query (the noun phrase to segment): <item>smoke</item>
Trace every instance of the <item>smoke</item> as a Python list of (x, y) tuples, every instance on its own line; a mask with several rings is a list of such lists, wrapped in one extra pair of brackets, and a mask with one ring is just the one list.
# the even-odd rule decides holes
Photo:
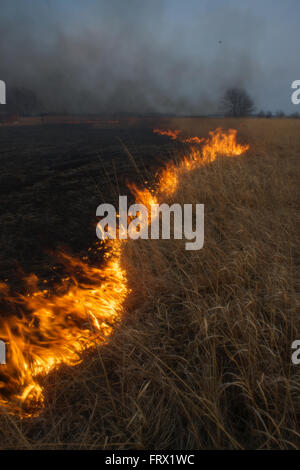
[(27, 88), (34, 91), (43, 105), (44, 110), (49, 112), (114, 113), (122, 112), (143, 113), (156, 112), (186, 114), (204, 114), (218, 111), (219, 96), (227, 86), (243, 86), (251, 91), (253, 81), (259, 72), (260, 64), (254, 59), (257, 46), (264, 33), (264, 21), (248, 11), (242, 11), (224, 1), (214, 10), (197, 2), (181, 2), (166, 0), (153, 0), (146, 2), (139, 0), (82, 1), (76, 0), (53, 1), (27, 0), (1, 0), (0, 78), (6, 81), (7, 85)]

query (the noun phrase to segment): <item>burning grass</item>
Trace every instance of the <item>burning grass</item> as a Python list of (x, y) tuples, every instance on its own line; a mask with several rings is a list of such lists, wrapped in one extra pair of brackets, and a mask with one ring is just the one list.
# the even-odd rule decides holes
[[(10, 295), (8, 284), (0, 284), (3, 297), (7, 303), (17, 304), (19, 315), (11, 316), (0, 323), (0, 335), (7, 343), (9, 350), (6, 364), (2, 366), (0, 381), (0, 405), (7, 408), (10, 413), (18, 414), (22, 417), (31, 417), (36, 415), (43, 404), (44, 394), (38, 379), (45, 376), (62, 364), (73, 366), (81, 361), (81, 354), (97, 344), (101, 344), (112, 332), (112, 324), (120, 317), (123, 303), (128, 294), (126, 270), (122, 269), (121, 262), (124, 249), (120, 240), (107, 240), (107, 261), (102, 268), (91, 268), (80, 260), (69, 257), (64, 254), (61, 256), (70, 264), (75, 283), (63, 295), (51, 293), (48, 297), (48, 290), (40, 291), (35, 290), (27, 296)], [(137, 201), (149, 205), (163, 202), (164, 198), (176, 193), (180, 177), (197, 168), (211, 164), (220, 155), (228, 157), (238, 156), (250, 148), (236, 143), (236, 131), (230, 129), (226, 134), (220, 129), (215, 129), (201, 148), (189, 150), (178, 164), (171, 163), (162, 171), (154, 189), (131, 187)], [(76, 282), (75, 274), (80, 268), (88, 282)]]
[(140, 240), (127, 242), (122, 262), (128, 278), (128, 286), (134, 294), (127, 298), (123, 319), (110, 341), (72, 370), (62, 368), (43, 380), (46, 387), (45, 410), (38, 418), (21, 423), (16, 417), (2, 415), (2, 448), (138, 448), (167, 449), (230, 448), (294, 448), (299, 446), (299, 378), (296, 367), (291, 364), (291, 344), (299, 332), (299, 318), (296, 314), (295, 280), (297, 237), (295, 222), (297, 207), (297, 179), (299, 144), (292, 151), (268, 153), (268, 147), (258, 142), (249, 153), (232, 159), (218, 158), (208, 165), (194, 166), (190, 172), (185, 167), (177, 174), (175, 194), (165, 189), (165, 202), (205, 203), (205, 246), (198, 252), (186, 252), (183, 241)]

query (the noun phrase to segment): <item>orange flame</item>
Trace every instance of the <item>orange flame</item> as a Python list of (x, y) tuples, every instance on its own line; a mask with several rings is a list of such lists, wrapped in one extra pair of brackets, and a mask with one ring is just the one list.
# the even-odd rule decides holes
[(172, 140), (178, 140), (183, 143), (196, 144), (201, 144), (201, 143), (206, 140), (204, 138), (200, 138), (197, 136), (185, 138), (179, 138), (179, 134), (181, 133), (181, 130), (174, 130), (168, 129), (164, 130), (164, 129), (155, 128), (154, 127), (153, 132), (158, 134), (161, 135), (169, 136)]
[[(74, 365), (80, 363), (83, 351), (93, 348), (98, 344), (102, 344), (112, 332), (115, 324), (121, 317), (123, 304), (130, 291), (127, 285), (127, 275), (121, 264), (122, 253), (126, 240), (105, 240), (106, 251), (105, 264), (102, 268), (90, 267), (81, 260), (62, 255), (71, 268), (73, 273), (80, 271), (83, 281), (76, 282), (62, 294), (50, 294), (46, 291), (37, 291), (27, 296), (11, 296), (7, 284), (0, 284), (0, 291), (7, 302), (11, 302), (27, 313), (22, 316), (11, 316), (1, 321), (0, 328), (0, 338), (8, 344), (7, 364), (0, 366), (0, 405), (4, 406), (8, 412), (24, 417), (35, 416), (44, 404), (44, 390), (40, 380), (61, 364)], [(180, 176), (186, 172), (214, 161), (220, 155), (231, 157), (241, 155), (250, 147), (236, 143), (236, 131), (231, 129), (226, 133), (219, 128), (209, 134), (209, 139), (190, 138), (184, 140), (194, 143), (202, 143), (201, 147), (191, 147), (189, 151), (178, 164), (170, 163), (161, 171), (154, 188), (139, 188), (135, 185), (129, 186), (137, 202), (145, 204), (148, 208), (153, 204), (157, 204), (167, 196), (172, 195), (177, 189)], [(171, 139), (177, 139), (180, 131), (153, 129), (158, 134), (169, 135)]]
[[(103, 340), (112, 333), (113, 324), (120, 316), (122, 303), (129, 291), (126, 285), (126, 274), (120, 265), (120, 243), (117, 239), (114, 243), (105, 266), (101, 269), (88, 266), (80, 260), (63, 255), (65, 259), (72, 268), (74, 272), (80, 270), (86, 280), (69, 288), (65, 294), (48, 296), (43, 292), (36, 292), (30, 296), (15, 298), (10, 298), (7, 287), (2, 285), (2, 290), (6, 291), (6, 300), (19, 303), (22, 309), (30, 312), (29, 316), (18, 318), (10, 317), (2, 322), (0, 336), (8, 345), (8, 351), (7, 364), (1, 366), (0, 393), (0, 404), (5, 406), (10, 411), (21, 412), (23, 416), (30, 416), (35, 413), (35, 407), (42, 405), (44, 398), (42, 389), (35, 378), (41, 375), (45, 375), (62, 363), (69, 365), (74, 365), (80, 362), (80, 354)], [(25, 409), (21, 410), (22, 402)]]
[(154, 127), (153, 132), (158, 134), (160, 135), (164, 135), (169, 137), (173, 140), (175, 140), (177, 139), (179, 134), (181, 131), (179, 130), (169, 130), (171, 129), (164, 130), (156, 128), (155, 129)]
[(188, 138), (184, 139), (181, 139), (181, 142), (192, 144), (199, 144), (206, 140), (204, 138), (200, 138), (196, 136)]
[[(220, 127), (212, 131), (209, 132), (209, 138), (192, 137), (184, 139), (179, 139), (179, 130), (172, 131), (166, 130), (154, 129), (155, 132), (161, 135), (170, 135), (172, 139), (178, 139), (182, 142), (188, 143), (201, 144), (201, 146), (191, 146), (189, 151), (179, 163), (169, 162), (166, 166), (160, 173), (156, 187), (156, 192), (161, 195), (170, 195), (176, 191), (178, 184), (180, 175), (185, 171), (190, 171), (212, 162), (219, 156), (233, 157), (241, 155), (249, 149), (249, 145), (242, 145), (237, 143), (236, 139), (237, 131), (233, 128), (224, 133)], [(148, 205), (153, 197), (153, 191), (137, 189), (135, 185), (131, 185), (131, 189), (137, 200), (145, 204), (148, 199)]]

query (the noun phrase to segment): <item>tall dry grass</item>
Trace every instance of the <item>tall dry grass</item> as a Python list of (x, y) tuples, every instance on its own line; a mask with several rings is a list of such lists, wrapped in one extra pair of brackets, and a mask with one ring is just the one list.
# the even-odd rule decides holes
[[(283, 449), (300, 447), (300, 367), (291, 363), (291, 343), (300, 337), (300, 318), (297, 309), (296, 282), (299, 265), (297, 214), (299, 207), (298, 183), (300, 147), (299, 121), (285, 120), (242, 120), (228, 125), (239, 129), (243, 140), (250, 142), (251, 148), (246, 156), (231, 158), (220, 158), (210, 165), (185, 175), (171, 202), (205, 203), (205, 244), (201, 251), (185, 251), (183, 240), (140, 240), (127, 242), (123, 260), (133, 293), (128, 300), (123, 320), (108, 344), (87, 357), (79, 367), (61, 369), (47, 379), (47, 401), (45, 411), (36, 419), (27, 421), (2, 414), (0, 448), (195, 449)], [(221, 123), (201, 120), (182, 121), (176, 124), (191, 134), (206, 132)]]

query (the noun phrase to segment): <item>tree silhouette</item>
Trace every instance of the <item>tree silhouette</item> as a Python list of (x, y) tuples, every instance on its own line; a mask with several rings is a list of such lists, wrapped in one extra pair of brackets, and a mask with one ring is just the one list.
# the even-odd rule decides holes
[(234, 87), (226, 90), (226, 91), (222, 99), (222, 107), (224, 111), (227, 116), (236, 117), (244, 117), (249, 115), (253, 112), (255, 108), (254, 103), (252, 99), (249, 95), (243, 88)]

